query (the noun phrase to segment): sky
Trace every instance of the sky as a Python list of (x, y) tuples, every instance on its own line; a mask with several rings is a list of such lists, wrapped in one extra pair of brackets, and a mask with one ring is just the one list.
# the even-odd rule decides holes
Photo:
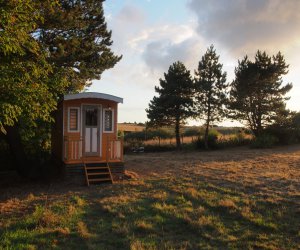
[[(273, 55), (282, 52), (289, 67), (289, 73), (283, 77), (283, 83), (293, 82), (293, 88), (287, 95), (291, 97), (287, 104), (287, 108), (300, 112), (300, 0), (162, 0), (105, 0), (104, 5), (104, 11), (108, 27), (112, 32), (113, 45), (111, 47), (115, 54), (124, 56), (115, 67), (104, 72), (99, 80), (95, 80), (88, 90), (115, 95), (124, 98), (124, 103), (119, 105), (118, 122), (143, 122), (147, 121), (146, 109), (155, 94), (154, 87), (159, 85), (159, 81), (172, 63), (178, 61), (182, 61), (192, 74), (209, 46), (213, 44), (219, 56), (219, 60), (223, 65), (223, 70), (227, 72), (227, 82), (233, 81), (234, 75), (234, 70), (240, 60), (246, 55), (252, 60), (258, 49)], [(225, 120), (219, 125), (228, 126), (239, 125), (235, 122)], [(189, 120), (188, 125), (201, 125), (203, 121), (195, 121)]]

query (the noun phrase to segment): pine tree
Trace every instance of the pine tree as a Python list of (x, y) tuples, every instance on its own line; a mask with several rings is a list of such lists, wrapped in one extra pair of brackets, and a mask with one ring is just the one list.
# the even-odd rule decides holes
[(226, 72), (222, 73), (222, 64), (219, 63), (219, 56), (217, 55), (213, 45), (211, 45), (207, 50), (198, 65), (198, 69), (195, 72), (195, 76), (194, 80), (195, 84), (195, 104), (197, 112), (201, 118), (205, 120), (205, 134), (204, 136), (205, 148), (208, 149), (208, 138), (209, 128), (212, 123), (221, 121), (225, 115), (226, 97)]
[(285, 101), (289, 99), (284, 95), (293, 88), (291, 83), (282, 86), (282, 76), (288, 73), (288, 66), (285, 61), (283, 56), (280, 52), (275, 56), (270, 57), (265, 52), (257, 51), (254, 62), (250, 61), (246, 55), (243, 60), (238, 62), (238, 66), (235, 70), (235, 78), (231, 85), (229, 109), (231, 109), (230, 117), (246, 123), (255, 136), (259, 136), (263, 131), (266, 126), (272, 124), (275, 120), (278, 113), (285, 109)]
[(43, 22), (39, 23), (38, 31), (36, 36), (46, 50), (49, 52), (47, 60), (53, 66), (53, 75), (54, 79), (66, 79), (69, 84), (67, 88), (63, 90), (64, 93), (77, 92), (82, 90), (86, 87), (90, 86), (92, 80), (101, 78), (101, 74), (106, 70), (115, 66), (115, 64), (121, 60), (122, 56), (115, 55), (111, 50), (112, 41), (111, 39), (112, 31), (108, 30), (104, 15), (103, 4), (104, 0), (60, 0), (58, 5), (53, 6), (45, 5), (43, 9)]
[(160, 79), (160, 87), (155, 86), (155, 90), (158, 94), (158, 96), (154, 96), (153, 100), (150, 101), (149, 108), (146, 110), (148, 118), (150, 121), (151, 126), (174, 126), (176, 139), (176, 143), (177, 149), (181, 149), (180, 132), (180, 126), (185, 123), (186, 119), (193, 115), (193, 109), (192, 111), (193, 103), (192, 97), (193, 93), (193, 84), (190, 73), (186, 68), (183, 63), (178, 61), (172, 64), (169, 68), (167, 73), (164, 73), (164, 79)]

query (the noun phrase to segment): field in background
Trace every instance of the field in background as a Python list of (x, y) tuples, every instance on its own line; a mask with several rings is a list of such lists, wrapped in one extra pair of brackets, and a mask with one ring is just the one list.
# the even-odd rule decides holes
[(181, 153), (173, 152), (126, 155), (126, 168), (133, 179), (114, 184), (86, 187), (77, 185), (71, 181), (57, 181), (51, 184), (18, 184), (12, 181), (9, 187), (2, 187), (0, 195), (0, 248), (9, 249), (38, 249), (42, 248), (71, 249), (209, 249), (226, 249), (230, 248), (243, 249), (297, 249), (300, 244), (300, 145), (257, 150), (242, 147), (216, 151), (200, 152), (190, 151)]

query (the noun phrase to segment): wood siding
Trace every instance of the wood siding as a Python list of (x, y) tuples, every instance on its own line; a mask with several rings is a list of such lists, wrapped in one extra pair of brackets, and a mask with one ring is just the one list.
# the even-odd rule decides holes
[[(60, 115), (63, 119), (60, 119), (63, 124), (63, 135), (60, 133), (54, 132), (56, 149), (56, 155), (59, 155), (58, 152), (60, 150), (60, 156), (63, 161), (67, 164), (76, 163), (82, 162), (81, 156), (83, 156), (86, 162), (103, 162), (107, 160), (107, 157), (111, 158), (111, 153), (106, 150), (110, 147), (112, 141), (117, 140), (117, 129), (118, 103), (112, 101), (97, 99), (79, 99), (77, 100), (69, 100), (62, 103), (62, 108), (58, 111)], [(100, 142), (101, 156), (88, 156), (81, 155), (84, 150), (83, 125), (84, 121), (82, 119), (83, 114), (82, 111), (84, 105), (101, 105), (101, 111)], [(114, 116), (113, 124), (114, 131), (107, 133), (103, 131), (103, 109), (110, 108), (114, 110), (113, 114)], [(68, 110), (71, 108), (79, 108), (78, 118), (80, 119), (78, 132), (76, 131), (71, 131), (68, 129), (69, 123), (68, 119), (69, 117)], [(68, 145), (64, 143), (65, 139), (71, 141)], [(120, 160), (113, 155), (116, 158), (111, 160), (116, 162)], [(67, 159), (66, 155), (67, 156), (71, 156), (71, 158)], [(75, 121), (73, 121), (72, 124), (74, 126)], [(60, 149), (59, 147), (59, 140), (60, 142)]]

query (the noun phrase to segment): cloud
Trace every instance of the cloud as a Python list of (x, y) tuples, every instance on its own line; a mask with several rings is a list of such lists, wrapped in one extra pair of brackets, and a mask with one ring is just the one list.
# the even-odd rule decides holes
[(181, 61), (185, 64), (188, 69), (200, 58), (194, 56), (197, 52), (200, 54), (201, 45), (201, 41), (195, 37), (191, 37), (178, 43), (173, 42), (171, 39), (161, 39), (148, 43), (144, 52), (143, 57), (145, 61), (149, 68), (153, 71), (161, 71), (166, 72), (171, 64), (177, 61)]
[(150, 73), (156, 77), (166, 71), (172, 63), (179, 60), (186, 64), (187, 67), (194, 65), (195, 60), (200, 58), (195, 58), (195, 52), (200, 52), (203, 47), (203, 41), (195, 31), (195, 26), (186, 24), (182, 25), (168, 24), (170, 25), (158, 25), (145, 28), (135, 34), (128, 42), (130, 48), (141, 56), (141, 58), (150, 71)]
[[(140, 23), (145, 21), (145, 14), (143, 10), (133, 5), (125, 5), (120, 11), (116, 17), (116, 19), (117, 19), (122, 22), (133, 23)], [(124, 26), (124, 23), (123, 24)]]
[(188, 4), (189, 8), (197, 15), (198, 21), (197, 32), (203, 36), (209, 41), (213, 43), (218, 43), (230, 50), (235, 55), (244, 55), (247, 51), (255, 52), (258, 48), (263, 50), (267, 48), (273, 52), (277, 50), (279, 45), (282, 48), (288, 47), (299, 39), (300, 21), (300, 0), (294, 0), (284, 1), (278, 0), (191, 0)]

